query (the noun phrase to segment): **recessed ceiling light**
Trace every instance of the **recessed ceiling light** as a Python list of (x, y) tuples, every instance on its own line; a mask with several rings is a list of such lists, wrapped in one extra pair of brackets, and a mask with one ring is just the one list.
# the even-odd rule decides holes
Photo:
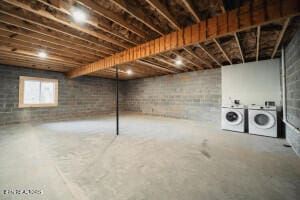
[(176, 60), (175, 63), (177, 65), (182, 65), (182, 60)]
[(125, 72), (129, 75), (133, 74), (132, 70), (130, 69), (129, 69)]
[(87, 17), (86, 13), (83, 11), (77, 8), (73, 8), (72, 11), (72, 16), (75, 21), (79, 23), (82, 23), (86, 21)]
[(41, 52), (38, 52), (38, 57), (42, 58), (46, 58), (47, 57), (47, 53), (43, 51), (39, 51)]

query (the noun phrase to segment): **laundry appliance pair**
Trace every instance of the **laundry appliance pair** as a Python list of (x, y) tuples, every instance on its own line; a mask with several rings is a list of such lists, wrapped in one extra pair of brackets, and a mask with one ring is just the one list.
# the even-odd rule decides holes
[(241, 132), (246, 132), (246, 125), (248, 125), (248, 132), (251, 134), (267, 136), (272, 137), (277, 137), (277, 113), (276, 106), (262, 106), (252, 105), (247, 107), (243, 105), (235, 104), (231, 105), (222, 107), (222, 114), (221, 125), (222, 129), (227, 130)]

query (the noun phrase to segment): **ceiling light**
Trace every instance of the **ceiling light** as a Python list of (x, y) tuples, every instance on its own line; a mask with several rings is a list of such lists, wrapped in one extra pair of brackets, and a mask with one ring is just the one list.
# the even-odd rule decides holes
[(41, 52), (38, 52), (38, 57), (42, 58), (46, 58), (47, 57), (47, 53), (43, 51), (39, 51)]
[(72, 16), (75, 21), (79, 23), (82, 23), (86, 21), (87, 17), (86, 13), (81, 10), (77, 8), (73, 8), (72, 11)]
[(129, 75), (131, 75), (133, 73), (131, 69), (130, 69), (125, 72)]
[(182, 60), (176, 60), (175, 63), (177, 65), (182, 65)]

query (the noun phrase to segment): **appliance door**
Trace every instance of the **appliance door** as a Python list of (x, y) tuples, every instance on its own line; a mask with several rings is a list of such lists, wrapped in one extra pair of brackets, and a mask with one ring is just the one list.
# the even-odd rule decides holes
[(237, 110), (232, 110), (234, 109), (226, 111), (225, 115), (225, 119), (226, 123), (230, 124), (231, 125), (236, 125), (240, 124), (243, 120), (243, 116), (241, 112)]
[(270, 113), (266, 111), (262, 112), (258, 112), (254, 114), (251, 120), (255, 127), (259, 128), (260, 129), (268, 129), (273, 128), (276, 122), (275, 117)]

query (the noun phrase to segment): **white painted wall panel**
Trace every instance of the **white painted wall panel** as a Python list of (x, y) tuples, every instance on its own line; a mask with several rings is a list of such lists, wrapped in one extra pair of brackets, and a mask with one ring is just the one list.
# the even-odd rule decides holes
[(281, 100), (280, 77), (280, 59), (269, 60), (228, 66), (222, 67), (222, 105), (230, 104), (230, 99), (237, 99), (241, 101), (241, 104), (248, 105), (255, 104), (260, 105), (264, 105), (264, 101), (275, 101), (277, 106), (281, 106)]

